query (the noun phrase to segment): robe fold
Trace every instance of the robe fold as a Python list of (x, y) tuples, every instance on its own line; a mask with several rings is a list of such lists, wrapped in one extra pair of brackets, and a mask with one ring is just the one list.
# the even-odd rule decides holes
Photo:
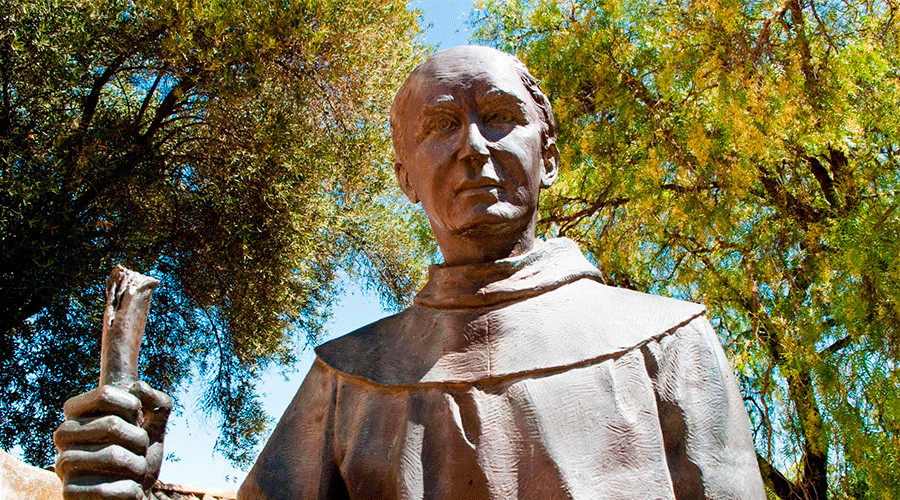
[(317, 347), (314, 364), (237, 495), (246, 499), (350, 498), (359, 499), (548, 499), (765, 498), (745, 410), (731, 369), (701, 305), (607, 286), (571, 240), (554, 238), (527, 254), (491, 263), (459, 266), (431, 266), (427, 283), (410, 308)]

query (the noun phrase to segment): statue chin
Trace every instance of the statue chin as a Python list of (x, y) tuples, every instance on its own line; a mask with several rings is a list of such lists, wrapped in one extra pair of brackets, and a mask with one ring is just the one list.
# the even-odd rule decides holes
[(459, 237), (471, 240), (489, 239), (496, 242), (501, 236), (521, 236), (527, 229), (527, 223), (519, 219), (502, 218), (498, 218), (483, 220), (468, 225), (461, 229), (456, 233)]
[(472, 207), (464, 217), (461, 213), (459, 219), (463, 219), (452, 232), (458, 236), (469, 239), (487, 237), (494, 239), (501, 235), (507, 235), (519, 233), (529, 230), (529, 223), (532, 217), (524, 208), (502, 202), (484, 206)]

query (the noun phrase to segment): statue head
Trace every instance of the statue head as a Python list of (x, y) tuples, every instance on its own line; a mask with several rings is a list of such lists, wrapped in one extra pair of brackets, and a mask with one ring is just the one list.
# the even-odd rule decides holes
[(558, 173), (559, 154), (555, 142), (556, 127), (549, 101), (525, 66), (515, 57), (488, 47), (466, 46), (439, 52), (415, 68), (396, 95), (391, 111), (391, 129), (396, 158), (395, 170), (399, 186), (413, 203), (421, 203), (427, 214), (436, 239), (448, 264), (490, 261), (526, 252), (533, 247), (540, 189), (551, 186)]

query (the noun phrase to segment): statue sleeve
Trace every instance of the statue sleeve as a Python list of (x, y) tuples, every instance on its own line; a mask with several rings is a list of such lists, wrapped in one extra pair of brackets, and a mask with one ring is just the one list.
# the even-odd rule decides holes
[(335, 372), (317, 357), (302, 385), (286, 410), (252, 469), (238, 491), (237, 498), (241, 500), (314, 499), (334, 499), (347, 498), (346, 490), (334, 458), (332, 434), (336, 394), (338, 382)]
[(660, 425), (663, 434), (667, 460), (676, 498), (749, 499), (766, 499), (751, 437), (748, 418), (736, 380), (722, 348), (707, 318), (702, 315), (670, 334), (644, 347), (649, 371), (655, 382)]

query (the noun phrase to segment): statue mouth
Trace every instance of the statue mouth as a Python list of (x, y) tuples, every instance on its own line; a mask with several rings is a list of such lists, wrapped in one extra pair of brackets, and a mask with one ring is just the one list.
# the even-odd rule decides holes
[(491, 195), (498, 198), (505, 192), (505, 190), (496, 179), (486, 178), (482, 178), (476, 180), (463, 182), (455, 191), (455, 196), (466, 196)]
[(460, 195), (470, 195), (489, 194), (497, 196), (502, 192), (502, 188), (498, 186), (485, 186), (479, 187), (466, 189), (459, 192)]

